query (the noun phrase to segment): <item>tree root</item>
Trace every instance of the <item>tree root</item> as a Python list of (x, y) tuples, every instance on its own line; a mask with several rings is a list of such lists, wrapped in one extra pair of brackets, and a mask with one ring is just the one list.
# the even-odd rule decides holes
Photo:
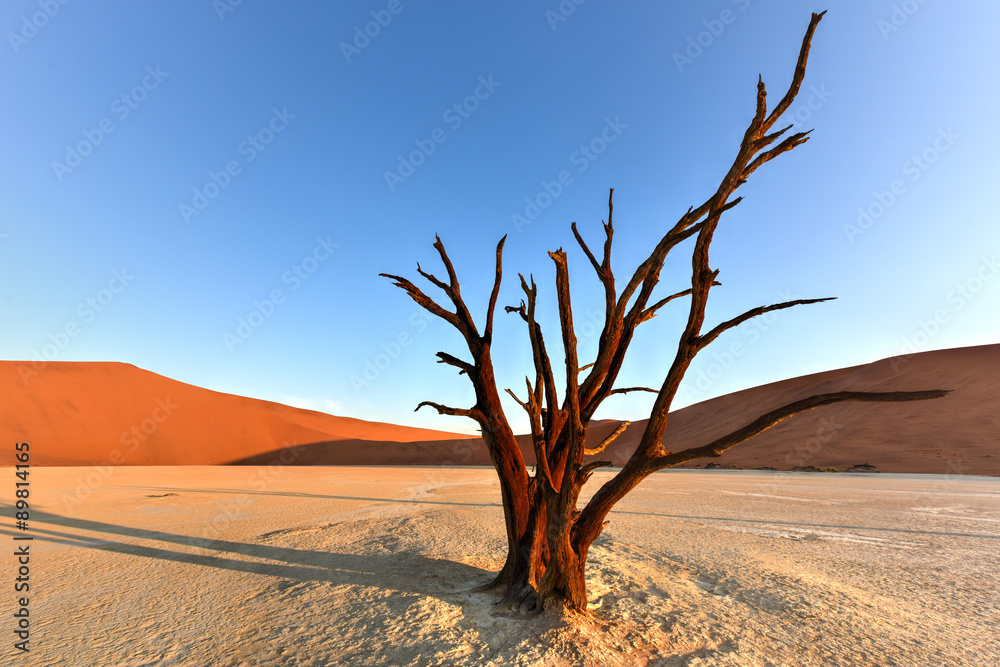
[(496, 609), (500, 611), (516, 613), (538, 613), (542, 611), (542, 604), (534, 587), (529, 584), (527, 584), (517, 590), (512, 589), (502, 598), (495, 605)]

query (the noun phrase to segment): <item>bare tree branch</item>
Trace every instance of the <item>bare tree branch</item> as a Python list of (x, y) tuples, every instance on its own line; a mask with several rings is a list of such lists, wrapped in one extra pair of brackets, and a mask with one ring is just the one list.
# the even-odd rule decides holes
[(608, 200), (608, 221), (603, 225), (605, 236), (603, 259), (599, 264), (573, 223), (571, 227), (575, 237), (590, 260), (605, 290), (605, 319), (599, 341), (598, 361), (590, 366), (596, 367), (594, 373), (583, 380), (582, 387), (581, 400), (585, 402), (595, 386), (600, 386), (598, 380), (603, 378), (607, 363), (602, 360), (607, 358), (603, 351), (604, 348), (615, 343), (620, 338), (621, 318), (616, 317), (617, 296), (614, 273), (611, 268), (611, 253), (614, 230), (613, 223), (613, 198), (614, 188), (610, 188)]
[(755, 115), (751, 123), (748, 128), (746, 137), (753, 133), (757, 133), (764, 123), (766, 115), (766, 88), (761, 75), (758, 76), (756, 103)]
[[(653, 305), (645, 309), (638, 317), (637, 325), (655, 317), (657, 311), (662, 307), (673, 300), (681, 297), (690, 295), (692, 292), (691, 287), (664, 298)], [(721, 282), (714, 281), (712, 286), (721, 286)]]
[(609, 467), (613, 466), (613, 461), (599, 460), (579, 466), (580, 473), (584, 474), (588, 476), (594, 470), (601, 467)]
[(576, 221), (571, 224), (571, 229), (579, 245), (588, 258), (599, 277), (603, 278), (603, 271), (600, 264), (578, 231)]
[[(658, 282), (658, 274), (668, 253), (677, 245), (701, 230), (702, 224), (684, 223), (685, 218), (692, 214), (688, 213), (676, 224), (674, 228), (663, 237), (648, 258), (638, 267), (622, 292), (618, 299), (616, 314), (623, 317), (628, 303), (640, 285), (646, 284), (652, 274), (656, 276), (652, 283)], [(636, 300), (636, 304), (640, 303), (641, 298)], [(645, 301), (640, 305), (645, 308)]]
[(462, 416), (471, 418), (478, 421), (481, 417), (481, 413), (475, 408), (464, 409), (445, 406), (441, 404), (429, 401), (423, 401), (416, 406), (414, 413), (422, 407), (426, 406), (434, 408), (440, 415)]
[[(507, 314), (517, 312), (525, 322), (528, 322), (528, 318), (526, 312), (526, 305), (524, 300), (522, 300), (520, 306), (506, 306), (504, 309)], [(522, 279), (523, 282), (523, 276)]]
[(523, 301), (521, 309), (513, 309), (507, 307), (508, 312), (519, 312), (528, 324), (529, 336), (532, 347), (533, 361), (537, 374), (542, 378), (547, 408), (545, 412), (546, 428), (547, 433), (558, 410), (558, 402), (556, 385), (550, 359), (547, 354), (542, 331), (534, 316), (537, 298), (537, 288), (532, 276), (530, 287), (523, 276), (519, 274), (522, 288), (527, 298), (527, 304), (526, 309)]
[[(514, 392), (509, 388), (505, 388), (505, 392), (511, 396), (515, 402), (516, 402), (530, 415), (530, 411), (527, 403), (520, 400)], [(530, 390), (529, 393), (530, 396)]]
[(769, 130), (791, 105), (798, 93), (804, 78), (813, 36), (820, 21), (826, 12), (813, 13), (809, 25), (803, 38), (792, 80), (785, 95), (768, 117), (762, 127), (763, 132)]
[(930, 390), (910, 392), (858, 392), (848, 391), (817, 395), (796, 401), (766, 413), (747, 425), (715, 440), (707, 445), (661, 456), (651, 461), (650, 465), (657, 470), (673, 466), (693, 459), (719, 456), (729, 449), (759, 434), (786, 419), (797, 414), (823, 406), (844, 401), (875, 402), (904, 402), (925, 400), (945, 397), (951, 390)]
[(614, 188), (610, 188), (608, 202), (608, 221), (604, 226), (606, 237), (604, 247), (604, 255), (602, 265), (606, 270), (610, 269), (611, 250), (613, 235), (613, 196)]
[(502, 277), (502, 252), (507, 236), (505, 235), (498, 243), (496, 250), (496, 257), (495, 280), (487, 311), (487, 316), (485, 328), (483, 335), (484, 342), (489, 345), (492, 341), (492, 337), (494, 317), (494, 313), (501, 285)]
[[(708, 202), (697, 209), (691, 208), (671, 230), (664, 236), (650, 255), (637, 269), (613, 309), (609, 306), (608, 311), (611, 315), (600, 340), (597, 364), (582, 386), (583, 418), (588, 420), (612, 390), (636, 327), (644, 321), (650, 319), (663, 304), (653, 306), (651, 310), (645, 307), (659, 281), (659, 273), (668, 254), (676, 245), (696, 234), (701, 234), (707, 224), (714, 224), (722, 213), (740, 204), (742, 197), (726, 203), (722, 187)], [(641, 284), (642, 288), (626, 314), (628, 303)], [(704, 220), (692, 225), (703, 215), (709, 216)]]
[(602, 336), (607, 335), (613, 326), (613, 318), (617, 299), (615, 279), (611, 266), (611, 253), (614, 230), (613, 225), (613, 196), (614, 188), (610, 188), (608, 200), (608, 222), (603, 225), (605, 233), (604, 251), (601, 266), (601, 278), (605, 288), (605, 321)]
[[(600, 405), (610, 394), (622, 366), (635, 329), (639, 324), (647, 303), (659, 279), (659, 272), (668, 253), (678, 244), (701, 230), (705, 222), (689, 226), (685, 219), (694, 215), (691, 208), (669, 233), (664, 236), (649, 257), (638, 267), (614, 306), (609, 305), (607, 310), (610, 315), (606, 320), (599, 343), (599, 349), (594, 369), (581, 385), (582, 419), (589, 420)], [(642, 289), (627, 313), (628, 303), (641, 284)], [(613, 282), (613, 274), (608, 268), (608, 283)]]
[[(677, 352), (653, 408), (654, 414), (665, 415), (692, 359), (705, 344), (699, 333), (704, 321), (709, 291), (718, 273), (709, 267), (708, 251), (721, 215), (741, 200), (727, 201), (733, 192), (745, 182), (751, 171), (749, 165), (759, 166), (777, 155), (792, 149), (804, 142), (805, 134), (793, 135), (755, 161), (754, 156), (759, 150), (762, 140), (767, 141), (765, 134), (790, 105), (797, 94), (804, 76), (812, 37), (823, 14), (813, 14), (804, 38), (793, 78), (788, 91), (777, 107), (766, 118), (766, 88), (759, 76), (756, 113), (747, 130), (737, 156), (716, 192), (705, 204), (682, 217), (675, 229), (695, 214), (706, 217), (698, 226), (698, 236), (692, 256), (692, 294), (688, 322), (681, 336)], [(666, 425), (666, 417), (652, 418), (637, 451), (647, 454), (662, 450), (660, 440)], [(651, 278), (647, 275), (644, 282)]]
[(392, 274), (384, 273), (378, 275), (391, 279), (394, 285), (402, 289), (419, 305), (432, 314), (445, 320), (461, 332), (462, 328), (459, 318), (456, 314), (445, 309), (427, 296), (409, 280)]
[(623, 421), (619, 426), (600, 443), (596, 448), (583, 450), (585, 455), (589, 456), (598, 454), (602, 452), (616, 439), (626, 430), (631, 423), (630, 421)]
[(743, 181), (758, 168), (762, 165), (772, 160), (779, 155), (792, 149), (808, 141), (811, 130), (792, 135), (770, 150), (760, 153), (745, 169), (742, 175)]
[(435, 242), (433, 246), (438, 252), (443, 264), (445, 265), (449, 279), (449, 285), (452, 290), (458, 290), (458, 279), (455, 270), (439, 236), (435, 234)]
[(471, 374), (475, 367), (473, 364), (464, 361), (447, 353), (439, 351), (435, 355), (439, 357), (438, 363), (442, 363), (454, 366), (460, 369), (460, 374)]
[(532, 387), (530, 380), (526, 376), (527, 397), (526, 401), (521, 401), (511, 389), (504, 389), (525, 411), (529, 418), (532, 444), (536, 460), (536, 477), (541, 483), (541, 488), (546, 497), (552, 497), (556, 494), (548, 462), (546, 441), (541, 420), (540, 389)]
[(775, 132), (757, 139), (753, 144), (753, 150), (758, 151), (763, 149), (770, 145), (795, 125), (791, 124)]
[(578, 484), (581, 486), (587, 482), (595, 470), (602, 467), (609, 467), (613, 466), (613, 461), (601, 460), (600, 461), (596, 461), (580, 466), (577, 473)]
[(640, 323), (644, 322), (655, 317), (657, 310), (676, 298), (690, 295), (692, 292), (691, 287), (664, 298), (646, 309), (639, 315), (638, 322)]
[(766, 313), (796, 306), (823, 302), (836, 299), (836, 297), (825, 297), (827, 298), (807, 299), (797, 300), (766, 306), (757, 307), (718, 325), (708, 332), (698, 338), (697, 348), (702, 349), (708, 345), (724, 332), (737, 326), (750, 319)]
[(657, 389), (645, 387), (630, 387), (626, 388), (615, 389), (610, 392), (609, 391), (609, 395), (620, 394), (624, 394), (636, 391), (640, 391), (656, 393), (660, 391)]
[(449, 278), (449, 284), (446, 291), (456, 308), (456, 315), (463, 324), (462, 334), (467, 338), (479, 338), (474, 321), (461, 295), (458, 279), (451, 261), (440, 238), (436, 236), (433, 246), (437, 250), (442, 261), (446, 268)]
[(417, 266), (417, 272), (424, 278), (450, 295), (451, 293), (448, 285), (432, 274), (423, 271), (418, 261)]
[(563, 488), (568, 483), (570, 468), (582, 459), (583, 439), (583, 428), (580, 418), (578, 375), (577, 341), (574, 328), (569, 280), (567, 257), (562, 248), (548, 254), (556, 266), (556, 287), (562, 339), (565, 357), (566, 378), (565, 401), (570, 430), (569, 439), (569, 450), (566, 462), (566, 473), (563, 478)]

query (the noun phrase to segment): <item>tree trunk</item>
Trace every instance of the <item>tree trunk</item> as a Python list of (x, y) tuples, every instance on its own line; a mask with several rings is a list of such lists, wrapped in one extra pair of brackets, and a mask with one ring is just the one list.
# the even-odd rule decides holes
[(553, 600), (574, 611), (586, 613), (587, 599), (585, 576), (586, 553), (581, 554), (576, 551), (571, 538), (572, 530), (572, 512), (560, 506), (548, 512), (548, 540), (551, 553), (544, 575), (538, 587), (538, 602), (536, 606), (538, 610), (543, 609), (546, 603)]
[(536, 514), (532, 500), (535, 484), (528, 476), (523, 459), (511, 432), (508, 439), (514, 443), (513, 447), (496, 445), (497, 435), (502, 438), (506, 434), (498, 434), (487, 428), (488, 424), (482, 424), (484, 439), (491, 437), (493, 442), (487, 441), (493, 465), (498, 475), (507, 536), (508, 552), (504, 566), (491, 582), (483, 586), (481, 590), (510, 589), (521, 582), (529, 582), (532, 569), (532, 551), (530, 547), (535, 532)]
[(526, 611), (535, 609), (537, 604), (537, 588), (549, 561), (549, 550), (545, 539), (546, 529), (546, 517), (543, 506), (537, 502), (538, 493), (533, 482), (530, 498), (530, 508), (525, 530), (509, 549), (504, 567), (499, 575), (487, 588), (499, 588), (503, 591), (497, 607), (509, 611)]

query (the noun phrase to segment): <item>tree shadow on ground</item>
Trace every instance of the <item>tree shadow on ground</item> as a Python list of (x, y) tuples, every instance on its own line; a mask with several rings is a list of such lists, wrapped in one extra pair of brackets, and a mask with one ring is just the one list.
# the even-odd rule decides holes
[[(490, 659), (515, 648), (511, 637), (520, 640), (566, 626), (567, 619), (551, 612), (541, 615), (496, 613), (493, 606), (497, 596), (474, 590), (490, 581), (496, 573), (465, 563), (406, 550), (394, 553), (349, 553), (271, 545), (255, 541), (216, 539), (135, 527), (32, 510), (30, 532), (23, 533), (8, 527), (0, 528), (0, 534), (8, 536), (32, 536), (35, 546), (41, 542), (107, 553), (96, 580), (90, 565), (85, 576), (90, 585), (113, 585), (122, 590), (121, 598), (143, 594), (147, 577), (164, 577), (163, 563), (180, 565), (165, 572), (176, 585), (176, 595), (190, 596), (209, 587), (232, 587), (233, 606), (254, 598), (257, 609), (270, 605), (310, 605), (326, 599), (331, 606), (324, 617), (322, 628), (311, 628), (316, 632), (327, 632), (341, 624), (358, 622), (356, 611), (372, 622), (398, 625), (421, 605), (420, 597), (434, 598), (463, 611), (454, 621), (444, 619), (440, 628), (419, 613), (412, 614), (412, 623), (432, 624), (415, 646), (405, 633), (399, 636), (399, 644), (382, 642), (382, 649), (399, 650), (402, 656), (414, 650), (443, 650), (439, 642), (453, 642), (456, 633), (447, 624), (457, 623), (460, 637), (473, 637), (483, 659)], [(368, 657), (366, 647), (361, 645), (340, 657), (351, 662)], [(237, 584), (225, 575), (225, 571), (252, 575), (247, 584)], [(133, 569), (121, 568), (121, 556), (147, 560)], [(324, 592), (324, 587), (357, 586), (347, 593)], [(375, 535), (376, 541), (385, 536), (391, 548), (392, 527)], [(245, 646), (250, 652), (270, 650), (273, 646)], [(250, 539), (267, 541), (269, 533)], [(7, 503), (0, 503), (0, 512), (12, 507)], [(62, 604), (80, 604), (80, 600), (68, 600)], [(169, 606), (175, 602), (165, 598), (162, 603)]]
[(144, 491), (155, 491), (167, 493), (188, 494), (200, 493), (251, 496), (255, 495), (340, 500), (372, 502), (396, 504), (429, 504), (455, 506), (488, 507), (502, 507), (501, 503), (476, 503), (428, 500), (420, 498), (401, 498), (397, 499), (385, 498), (359, 497), (308, 493), (304, 492), (231, 489), (218, 488), (212, 489), (195, 489), (187, 487), (124, 486), (115, 486), (114, 489), (132, 489)]
[[(280, 599), (283, 605), (315, 603), (315, 596), (296, 603), (302, 584), (320, 592), (323, 585), (360, 587), (346, 598), (335, 593), (329, 600), (347, 601), (347, 608), (334, 607), (324, 623), (341, 622), (345, 613), (352, 623), (351, 608), (363, 603), (369, 614), (372, 591), (388, 592), (389, 596), (375, 594), (381, 614), (399, 621), (423, 595), (462, 608), (462, 614), (453, 622), (478, 640), (483, 659), (490, 659), (514, 648), (520, 640), (566, 627), (570, 620), (552, 610), (540, 615), (496, 612), (493, 606), (497, 595), (474, 590), (490, 581), (495, 572), (461, 562), (410, 551), (391, 553), (348, 553), (270, 545), (259, 542), (209, 538), (122, 525), (42, 511), (32, 511), (30, 533), (34, 540), (116, 555), (96, 583), (126, 587), (130, 595), (143, 588), (145, 577), (158, 569), (153, 562), (181, 564), (196, 567), (167, 572), (169, 577), (178, 581), (178, 595), (213, 585), (226, 586), (229, 581), (220, 573), (226, 571), (258, 576), (247, 585), (233, 586), (233, 604), (242, 604), (247, 597)], [(131, 577), (116, 566), (118, 555), (149, 559), (149, 571), (144, 564), (131, 571)], [(366, 648), (360, 647), (347, 658), (361, 659)], [(18, 536), (18, 531), (5, 527), (0, 532), (4, 536)], [(444, 628), (440, 640), (449, 642), (452, 634)], [(414, 646), (402, 642), (399, 650), (412, 650)], [(6, 503), (0, 503), (0, 512), (12, 507)], [(343, 615), (340, 621), (333, 620), (335, 612)], [(422, 641), (435, 642), (431, 633)], [(392, 530), (384, 533), (391, 543)], [(267, 540), (270, 533), (253, 539)], [(441, 650), (437, 643), (427, 649)], [(212, 571), (220, 571), (217, 580)], [(417, 617), (414, 622), (427, 623)]]
[[(313, 550), (201, 537), (119, 525), (36, 510), (32, 512), (30, 534), (35, 540), (140, 557), (306, 582), (325, 582), (338, 585), (356, 585), (436, 597), (454, 604), (454, 595), (466, 592), (489, 581), (493, 573), (467, 564), (411, 552), (388, 554), (355, 554)], [(137, 544), (132, 540), (148, 540), (173, 546)], [(25, 536), (4, 528), (0, 533), (10, 536)], [(109, 539), (109, 535), (124, 538), (123, 540)], [(0, 507), (6, 509), (12, 507), (4, 502)]]

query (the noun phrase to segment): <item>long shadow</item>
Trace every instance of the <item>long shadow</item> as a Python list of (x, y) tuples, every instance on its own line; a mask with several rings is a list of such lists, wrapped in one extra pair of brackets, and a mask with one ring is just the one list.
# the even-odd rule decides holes
[(682, 519), (750, 523), (837, 529), (883, 532), (891, 532), (911, 534), (974, 538), (1000, 540), (1000, 535), (957, 533), (895, 528), (884, 528), (860, 526), (849, 526), (793, 522), (764, 519), (752, 519), (720, 517), (695, 516), (632, 511), (628, 510), (613, 510), (612, 513)]
[[(37, 540), (110, 552), (302, 581), (309, 581), (359, 585), (437, 597), (452, 602), (446, 598), (487, 582), (491, 573), (483, 569), (453, 561), (407, 552), (389, 555), (371, 554), (360, 555), (298, 549), (199, 537), (119, 525), (37, 511), (32, 514), (30, 533), (20, 533), (6, 528), (0, 530), (0, 534), (15, 536), (31, 535)], [(235, 554), (275, 562), (246, 561), (219, 555), (194, 553), (108, 540), (106, 534), (163, 542), (216, 552)], [(43, 527), (38, 524), (95, 532), (99, 535), (86, 536)], [(423, 573), (414, 577), (413, 571)]]
[(238, 495), (242, 496), (261, 495), (323, 499), (348, 500), (402, 504), (429, 504), (453, 506), (492, 507), (502, 507), (501, 503), (476, 503), (441, 501), (418, 499), (393, 499), (316, 494), (301, 492), (268, 491), (264, 490), (214, 489), (193, 489), (189, 487), (118, 486), (114, 489), (132, 489), (146, 491), (151, 490), (178, 493), (198, 493)]
[[(30, 533), (20, 533), (5, 527), (0, 529), (0, 535), (13, 536), (33, 535), (35, 540), (111, 553), (272, 577), (279, 581), (268, 590), (279, 599), (289, 587), (280, 581), (311, 582), (359, 586), (437, 598), (450, 605), (463, 605), (475, 588), (489, 582), (496, 572), (449, 560), (407, 552), (391, 554), (345, 554), (206, 538), (120, 525), (40, 511), (32, 511)], [(511, 620), (529, 624), (525, 631), (540, 633), (566, 625), (562, 619), (514, 615)], [(153, 540), (217, 552), (213, 554), (195, 553), (157, 546), (148, 546), (108, 539), (108, 534), (131, 538)], [(510, 642), (506, 637), (487, 634), (481, 637), (489, 646), (483, 657), (493, 657)], [(464, 632), (479, 633), (481, 629), (474, 619), (461, 615), (457, 621)], [(81, 535), (63, 531), (58, 528), (92, 531), (94, 535)], [(229, 557), (226, 553), (275, 562), (250, 561)], [(122, 583), (121, 573), (113, 573), (118, 585)], [(9, 504), (0, 502), (0, 510), (10, 508)], [(137, 580), (140, 585), (143, 573), (139, 570)]]
[(281, 448), (226, 462), (229, 466), (265, 466), (271, 464), (302, 466), (333, 466), (370, 465), (373, 460), (382, 461), (384, 465), (397, 466), (430, 466), (441, 467), (444, 460), (450, 465), (475, 466), (491, 466), (491, 461), (487, 447), (481, 438), (470, 437), (450, 440), (416, 441), (408, 442), (384, 440), (369, 440), (353, 438), (299, 444), (292, 447)]

